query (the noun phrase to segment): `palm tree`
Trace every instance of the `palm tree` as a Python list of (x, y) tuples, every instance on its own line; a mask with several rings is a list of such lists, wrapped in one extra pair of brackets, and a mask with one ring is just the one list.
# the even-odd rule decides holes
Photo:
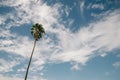
[(34, 44), (32, 52), (30, 58), (27, 69), (25, 77), (25, 80), (27, 80), (27, 77), (29, 69), (31, 62), (33, 54), (36, 44), (37, 41), (41, 38), (42, 38), (42, 36), (45, 32), (45, 31), (41, 24), (37, 23), (36, 24), (32, 26), (31, 31), (31, 33), (34, 38)]

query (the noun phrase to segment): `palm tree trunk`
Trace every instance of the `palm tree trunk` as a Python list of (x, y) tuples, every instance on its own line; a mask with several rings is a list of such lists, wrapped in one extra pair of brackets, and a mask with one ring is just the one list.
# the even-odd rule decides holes
[(27, 77), (29, 69), (31, 62), (34, 51), (36, 45), (36, 41), (37, 41), (35, 38), (34, 43), (33, 50), (32, 51), (29, 62), (26, 73), (25, 78), (24, 80), (27, 80)]

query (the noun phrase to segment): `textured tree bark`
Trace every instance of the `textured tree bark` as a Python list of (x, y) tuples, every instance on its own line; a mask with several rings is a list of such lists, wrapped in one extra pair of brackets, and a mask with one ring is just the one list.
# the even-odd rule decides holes
[(28, 73), (31, 62), (34, 51), (36, 45), (36, 41), (37, 41), (35, 38), (34, 43), (33, 50), (32, 51), (28, 65), (27, 70), (25, 75), (25, 79), (23, 80), (27, 80)]

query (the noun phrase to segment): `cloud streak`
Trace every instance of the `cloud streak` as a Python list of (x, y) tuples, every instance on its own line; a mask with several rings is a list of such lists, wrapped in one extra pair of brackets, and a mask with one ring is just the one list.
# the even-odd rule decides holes
[(98, 55), (103, 56), (103, 53), (107, 55), (106, 51), (107, 52), (109, 52), (117, 48), (119, 49), (120, 45), (119, 39), (120, 41), (120, 35), (117, 34), (120, 34), (120, 29), (119, 25), (120, 27), (119, 20), (120, 18), (119, 11), (116, 10), (116, 11), (110, 14), (108, 15), (110, 16), (105, 17), (99, 21), (94, 23), (92, 23), (88, 26), (84, 28), (81, 28), (78, 32), (74, 33), (69, 32), (65, 32), (61, 34), (60, 34), (59, 38), (61, 42), (60, 42), (62, 47), (63, 52), (59, 53), (60, 54), (53, 55), (52, 60), (56, 60), (64, 62), (69, 62), (69, 61), (71, 62), (72, 61), (76, 63), (82, 64), (82, 65), (89, 61), (89, 60), (94, 57), (91, 56), (96, 56)]

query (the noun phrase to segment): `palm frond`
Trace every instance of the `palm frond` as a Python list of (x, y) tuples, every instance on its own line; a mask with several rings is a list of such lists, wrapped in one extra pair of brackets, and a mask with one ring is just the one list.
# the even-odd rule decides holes
[(36, 23), (36, 24), (32, 26), (31, 31), (32, 36), (37, 40), (43, 37), (41, 36), (46, 33), (45, 32), (45, 31), (43, 27), (42, 28), (42, 24)]

